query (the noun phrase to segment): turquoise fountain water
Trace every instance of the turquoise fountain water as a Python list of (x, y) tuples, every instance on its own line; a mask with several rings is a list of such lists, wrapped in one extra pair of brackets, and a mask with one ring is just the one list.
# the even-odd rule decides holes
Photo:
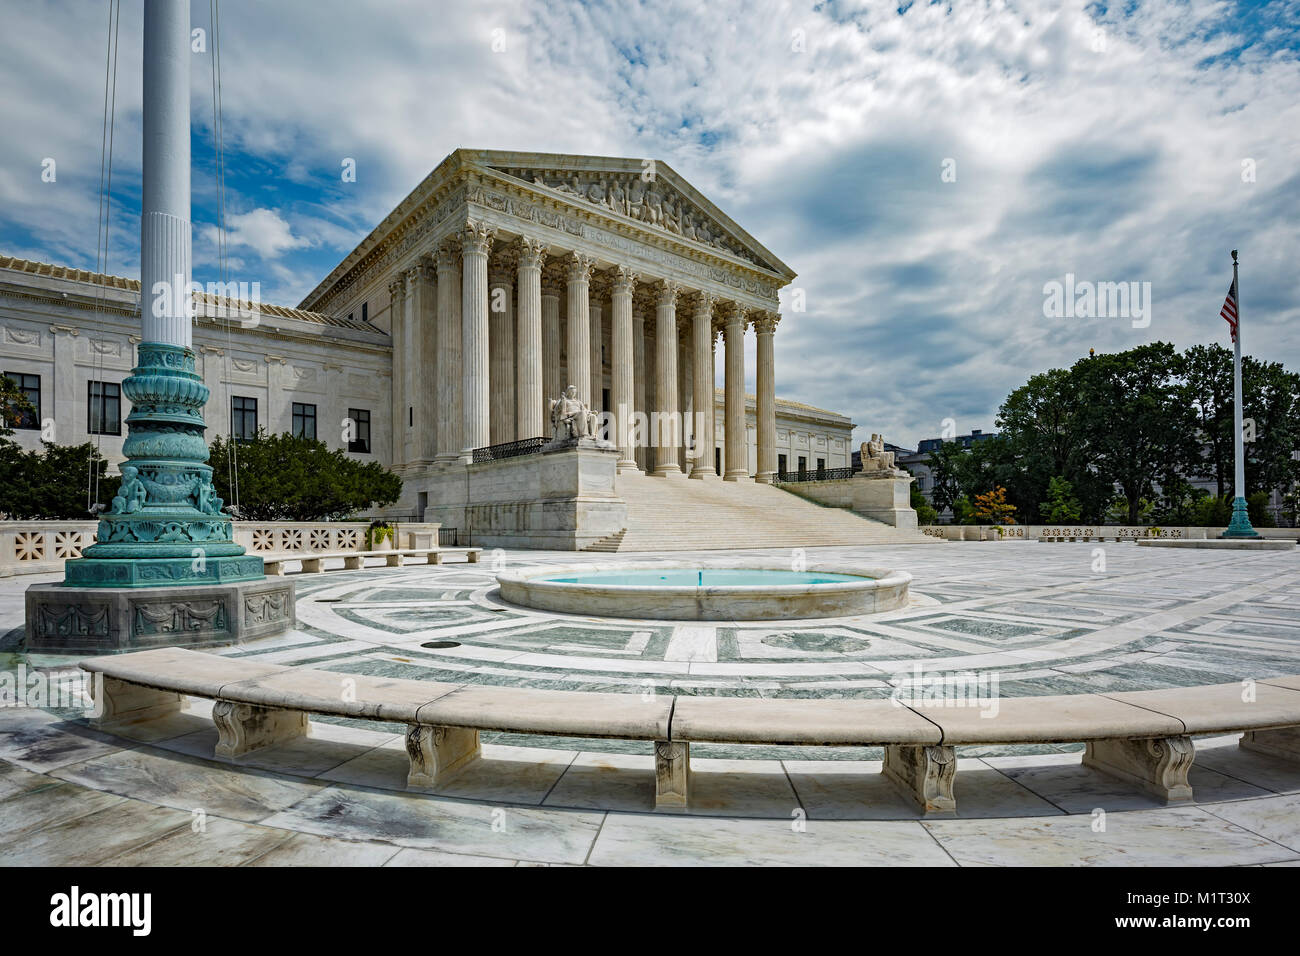
[(537, 580), (571, 584), (596, 584), (635, 587), (689, 586), (700, 587), (737, 587), (771, 585), (807, 585), (844, 583), (864, 580), (864, 576), (823, 572), (801, 572), (777, 570), (737, 569), (682, 569), (583, 572), (579, 574), (560, 574), (541, 577)]

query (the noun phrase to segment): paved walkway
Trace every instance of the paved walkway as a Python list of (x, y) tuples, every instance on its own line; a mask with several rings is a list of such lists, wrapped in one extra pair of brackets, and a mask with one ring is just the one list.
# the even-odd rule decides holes
[[(879, 753), (866, 749), (693, 747), (695, 808), (687, 816), (654, 814), (650, 745), (484, 735), (485, 759), (430, 796), (402, 792), (407, 761), (396, 726), (351, 721), (313, 721), (313, 737), (252, 754), (235, 767), (210, 760), (215, 737), (205, 701), (193, 701), (189, 711), (134, 730), (131, 740), (94, 731), (74, 712), (0, 708), (0, 862), (8, 864), (545, 864), (1300, 865), (1300, 765), (1238, 750), (1234, 736), (1200, 741), (1191, 778), (1198, 804), (1169, 808), (1080, 766), (1080, 747), (959, 748), (958, 819), (924, 819), (879, 775)], [(925, 669), (996, 670), (1005, 695), (1140, 689), (1300, 672), (1300, 554), (1140, 551), (1130, 544), (1105, 546), (1106, 571), (1095, 570), (1097, 545), (966, 543), (931, 549), (871, 549), (876, 563), (912, 571), (920, 600), (910, 609), (868, 619), (680, 629), (669, 622), (614, 622), (502, 609), (489, 588), (490, 566), (417, 567), (300, 577), (300, 632), (227, 652), (329, 669), (572, 689), (812, 696), (885, 696), (895, 672), (920, 661)], [(21, 624), (21, 591), (35, 576), (0, 582), (0, 634)], [(66, 660), (10, 656), (0, 668), (63, 664)], [(526, 554), (504, 559), (557, 563), (574, 556)], [(423, 649), (429, 640), (455, 640), (456, 649)]]

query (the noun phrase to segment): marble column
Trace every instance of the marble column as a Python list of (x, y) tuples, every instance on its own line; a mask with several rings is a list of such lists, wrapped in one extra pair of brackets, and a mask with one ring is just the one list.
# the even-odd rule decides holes
[(633, 396), (634, 406), (640, 426), (632, 436), (634, 451), (634, 458), (639, 469), (644, 472), (648, 467), (647, 445), (648, 441), (648, 426), (645, 419), (648, 414), (648, 390), (645, 315), (634, 305), (632, 324), (633, 374)]
[[(436, 341), (434, 297), (435, 281), (434, 269), (428, 257), (424, 255), (405, 274), (406, 283), (403, 316), (403, 335), (394, 343), (401, 342), (400, 391), (402, 406), (398, 411), (401, 417), (393, 421), (393, 436), (404, 436), (402, 460), (407, 463), (429, 464), (435, 456), (433, 411), (435, 404), (429, 388), (421, 386), (436, 363)], [(395, 353), (394, 372), (395, 390), (399, 371)]]
[(462, 392), (461, 367), (462, 345), (461, 311), (462, 297), (461, 267), (458, 243), (449, 239), (438, 250), (436, 255), (438, 282), (437, 287), (438, 337), (439, 349), (436, 373), (438, 399), (437, 462), (453, 462), (459, 457), (462, 446)]
[(518, 281), (516, 371), (516, 440), (546, 436), (546, 408), (543, 389), (543, 370), (541, 264), (545, 254), (545, 244), (527, 237), (520, 237), (517, 250), (517, 277)]
[(775, 410), (774, 353), (774, 334), (781, 317), (776, 313), (767, 312), (757, 314), (753, 322), (757, 340), (756, 403), (757, 457), (756, 480), (769, 484), (774, 480), (777, 468)]
[(590, 352), (589, 281), (594, 261), (591, 257), (575, 252), (567, 260), (567, 379), (563, 384), (566, 388), (571, 385), (577, 387), (577, 398), (591, 405), (590, 390), (591, 383)]
[(490, 440), (493, 445), (514, 441), (515, 393), (515, 364), (513, 285), (512, 262), (499, 263), (499, 269), (489, 278), (490, 398)]
[(407, 357), (405, 345), (406, 329), (406, 311), (405, 307), (406, 287), (405, 274), (400, 271), (388, 285), (390, 301), (389, 308), (389, 336), (392, 347), (391, 412), (393, 426), (392, 464), (396, 469), (407, 461), (407, 407), (408, 397), (405, 393), (405, 368)]
[(438, 357), (437, 300), (436, 266), (433, 256), (426, 254), (421, 257), (419, 263), (418, 301), (416, 313), (420, 329), (420, 364), (414, 387), (415, 419), (418, 425), (417, 440), (418, 459), (423, 464), (430, 464), (435, 460), (437, 452), (437, 401), (435, 373)]
[(684, 321), (678, 325), (678, 388), (677, 393), (681, 419), (681, 447), (679, 455), (679, 464), (683, 473), (689, 477), (695, 463), (693, 445), (695, 430), (693, 418), (693, 369), (691, 341), (692, 337), (689, 323)]
[(462, 348), (463, 426), (461, 459), (471, 461), (473, 450), (490, 444), (489, 310), (487, 273), (488, 257), (495, 234), (486, 225), (470, 220), (461, 232), (462, 254)]
[(656, 302), (656, 326), (655, 409), (659, 414), (655, 439), (656, 448), (654, 474), (665, 477), (682, 475), (677, 453), (681, 443), (681, 434), (677, 393), (677, 360), (678, 338), (676, 332), (676, 301), (682, 287), (673, 280), (663, 280)]
[(615, 426), (614, 440), (619, 450), (618, 473), (638, 471), (631, 425), (636, 403), (636, 349), (634, 343), (635, 332), (632, 311), (633, 292), (638, 275), (626, 267), (618, 267), (614, 270), (611, 299), (611, 400)]
[(707, 292), (696, 296), (692, 327), (694, 412), (695, 434), (697, 455), (690, 477), (697, 479), (716, 476), (714, 453), (715, 444), (714, 427), (713, 343), (714, 339), (712, 311), (717, 298)]
[(590, 325), (589, 343), (590, 367), (590, 409), (598, 414), (604, 410), (602, 396), (604, 378), (603, 369), (603, 309), (602, 302), (605, 282), (598, 274), (590, 283), (588, 308)]
[(748, 480), (747, 451), (747, 435), (744, 382), (744, 333), (746, 322), (746, 311), (736, 303), (730, 303), (724, 318), (725, 362), (725, 468), (724, 481)]
[(418, 265), (407, 270), (404, 275), (406, 285), (404, 301), (402, 336), (396, 341), (401, 343), (403, 354), (400, 391), (403, 398), (400, 420), (394, 422), (394, 431), (402, 436), (403, 461), (410, 464), (418, 458), (418, 429), (420, 425), (416, 410), (417, 388), (416, 383), (420, 374), (420, 334), (418, 307), (420, 294), (419, 283), (420, 279)]
[[(561, 368), (562, 358), (560, 310), (560, 289), (558, 281), (544, 275), (541, 279), (542, 352), (543, 358), (543, 398), (542, 405), (544, 420), (549, 410), (549, 402), (560, 396), (563, 390)], [(540, 434), (550, 438), (548, 429), (544, 428)]]

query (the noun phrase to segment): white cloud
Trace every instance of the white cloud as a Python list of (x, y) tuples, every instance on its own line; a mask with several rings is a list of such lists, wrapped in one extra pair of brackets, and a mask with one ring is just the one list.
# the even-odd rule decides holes
[[(229, 216), (226, 232), (227, 247), (231, 249), (244, 248), (250, 249), (265, 259), (277, 259), (292, 250), (305, 248), (313, 244), (313, 240), (303, 236), (294, 235), (289, 223), (273, 209), (259, 208), (248, 212)], [(211, 243), (216, 241), (218, 231), (215, 226), (207, 226), (206, 237)]]
[[(786, 316), (777, 335), (778, 389), (784, 396), (839, 410), (900, 444), (932, 436), (949, 416), (962, 428), (991, 428), (998, 401), (1036, 370), (1071, 363), (1082, 354), (1163, 338), (1181, 346), (1224, 336), (1217, 314), (1230, 273), (1228, 249), (1243, 250), (1243, 319), (1248, 350), (1299, 366), (1293, 276), (1300, 229), (1300, 87), (1297, 0), (1280, 0), (1248, 11), (1214, 0), (1144, 0), (1095, 16), (1082, 0), (971, 0), (954, 4), (833, 3), (781, 0), (741, 4), (572, 2), (262, 4), (229, 0), (222, 7), (225, 123), (229, 154), (259, 161), (229, 172), (231, 221), (242, 258), (282, 295), (310, 288), (445, 155), (459, 146), (655, 157), (667, 161), (797, 271), (810, 311)], [(92, 261), (103, 69), (101, 11), (68, 2), (9, 10), (0, 48), (0, 106), (0, 249), (45, 243), (51, 259)], [(1138, 331), (1122, 320), (1048, 321), (1042, 317), (1042, 283), (1068, 272), (1087, 279), (1152, 281), (1155, 299), (1152, 326)], [(126, 193), (138, 182), (138, 13), (124, 6), (118, 151)], [(135, 224), (120, 210), (112, 261), (134, 266)], [(195, 57), (194, 119), (208, 122), (208, 60)], [(44, 154), (60, 157), (61, 187), (41, 190), (36, 171)], [(341, 158), (357, 159), (357, 183), (339, 184)], [(939, 181), (944, 158), (957, 160), (957, 182)], [(1258, 182), (1241, 182), (1243, 158), (1257, 161)], [(792, 50), (793, 30), (803, 30), (804, 53)]]

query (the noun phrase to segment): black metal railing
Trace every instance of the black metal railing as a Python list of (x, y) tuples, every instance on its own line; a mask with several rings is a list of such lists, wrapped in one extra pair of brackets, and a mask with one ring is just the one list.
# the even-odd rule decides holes
[(454, 527), (440, 527), (438, 530), (438, 543), (440, 547), (460, 547), (458, 529)]
[(535, 454), (539, 453), (544, 445), (548, 443), (549, 439), (545, 437), (536, 437), (477, 448), (473, 452), (473, 462), (477, 463), (494, 461)]
[(855, 473), (853, 468), (849, 467), (815, 469), (792, 472), (778, 472), (775, 479), (775, 483), (787, 483), (811, 481), (843, 480), (851, 478)]

